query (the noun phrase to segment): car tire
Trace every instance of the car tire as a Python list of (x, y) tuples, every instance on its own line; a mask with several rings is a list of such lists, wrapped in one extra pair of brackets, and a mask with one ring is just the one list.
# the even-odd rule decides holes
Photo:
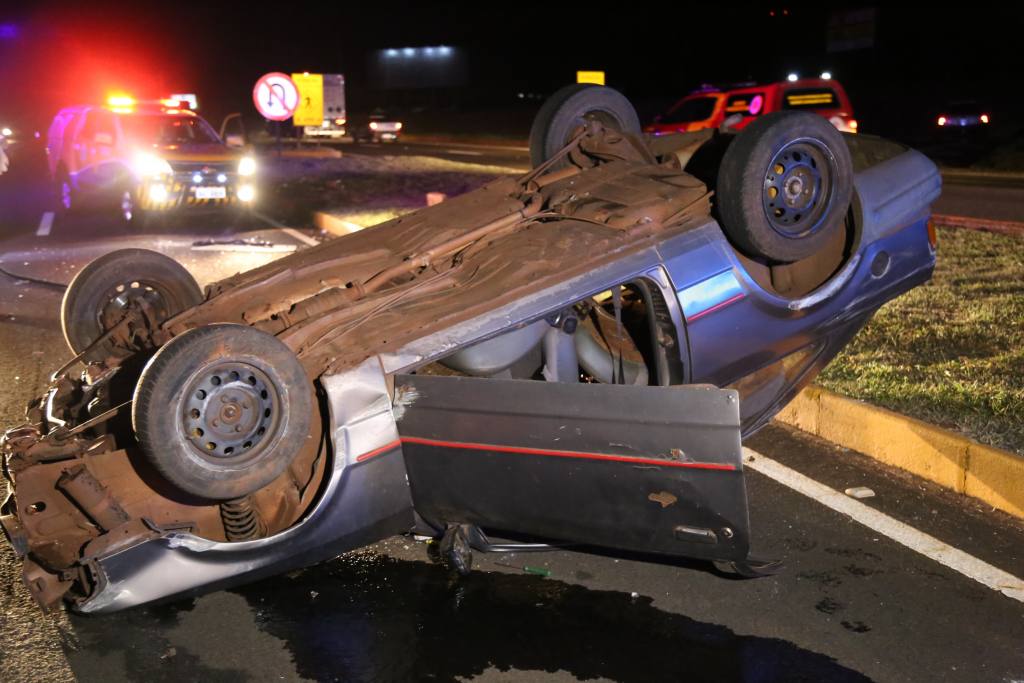
[(824, 118), (807, 112), (775, 112), (759, 118), (737, 135), (726, 150), (717, 174), (717, 211), (723, 229), (734, 245), (749, 256), (787, 263), (813, 256), (844, 228), (853, 191), (853, 172), (850, 154), (841, 134)]
[[(65, 292), (61, 307), (61, 320), (65, 340), (73, 353), (78, 354), (87, 348), (117, 321), (118, 311), (134, 298), (142, 297), (153, 309), (157, 319), (164, 320), (203, 301), (202, 292), (192, 275), (176, 261), (159, 253), (142, 249), (124, 249), (109, 253), (89, 263), (73, 279)], [(113, 349), (106, 346), (97, 350), (97, 357), (101, 358)]]
[(281, 475), (303, 448), (308, 438), (314, 409), (312, 385), (297, 357), (285, 344), (272, 335), (244, 325), (218, 324), (188, 330), (163, 346), (146, 365), (135, 388), (131, 422), (143, 454), (161, 476), (181, 492), (206, 500), (219, 501), (240, 498), (259, 490)]
[(139, 206), (138, 197), (135, 190), (131, 189), (127, 189), (122, 192), (118, 209), (118, 214), (122, 222), (131, 229), (138, 230), (143, 230), (148, 226), (150, 217), (148, 213)]
[(54, 187), (55, 207), (58, 214), (65, 215), (71, 215), (77, 207), (77, 203), (74, 190), (68, 173), (63, 167), (58, 169), (54, 183)]
[(588, 119), (597, 119), (605, 125), (627, 133), (637, 134), (641, 132), (640, 122), (634, 107), (625, 96), (612, 88), (590, 84), (574, 84), (562, 88), (546, 100), (535, 117), (530, 131), (530, 154), (532, 166), (536, 167), (549, 159), (569, 142), (574, 132)]

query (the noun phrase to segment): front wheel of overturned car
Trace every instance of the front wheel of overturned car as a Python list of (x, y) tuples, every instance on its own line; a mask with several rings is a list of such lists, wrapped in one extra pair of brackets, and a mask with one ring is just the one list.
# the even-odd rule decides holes
[(841, 135), (826, 119), (814, 114), (790, 111), (768, 114), (755, 121), (738, 135), (725, 152), (717, 177), (718, 213), (724, 230), (736, 247), (750, 256), (788, 263), (814, 256), (844, 228), (853, 190), (853, 173), (850, 153)]
[(154, 355), (142, 373), (135, 390), (132, 412), (133, 430), (145, 456), (168, 482), (183, 492), (206, 500), (230, 500), (258, 491), (280, 476), (302, 449), (309, 434), (314, 407), (312, 385), (297, 357), (285, 344), (270, 334), (243, 325), (215, 324), (190, 330), (169, 341)]
[(613, 88), (589, 84), (574, 84), (562, 88), (549, 97), (535, 116), (529, 135), (531, 163), (535, 167), (548, 160), (571, 141), (574, 133), (589, 120), (597, 121), (606, 127), (627, 133), (640, 134), (641, 128), (636, 110), (626, 97)]
[(161, 322), (184, 310), (200, 303), (203, 299), (202, 292), (192, 275), (176, 261), (162, 254), (144, 249), (124, 249), (109, 253), (91, 262), (76, 275), (67, 288), (61, 305), (61, 319), (65, 340), (75, 354), (80, 353), (121, 320), (132, 308), (145, 308), (146, 318)]

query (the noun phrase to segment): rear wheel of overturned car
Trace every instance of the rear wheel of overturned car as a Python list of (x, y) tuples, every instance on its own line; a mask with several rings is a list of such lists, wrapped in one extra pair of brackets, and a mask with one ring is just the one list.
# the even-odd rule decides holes
[(536, 167), (551, 157), (569, 143), (575, 133), (587, 120), (594, 120), (609, 128), (632, 134), (639, 134), (641, 130), (639, 119), (634, 107), (625, 96), (612, 88), (590, 84), (573, 84), (556, 91), (542, 106), (535, 117), (530, 131), (530, 153), (532, 165)]
[(853, 173), (850, 153), (840, 133), (825, 118), (806, 112), (777, 112), (760, 117), (739, 134), (726, 151), (717, 176), (718, 213), (724, 230), (735, 246), (748, 255), (778, 262), (793, 262), (815, 255), (844, 228), (853, 190)]
[(135, 435), (146, 458), (166, 480), (182, 492), (208, 500), (222, 501), (243, 497), (264, 487), (282, 474), (303, 448), (309, 434), (314, 407), (312, 385), (296, 355), (276, 337), (251, 327), (229, 324), (217, 324), (189, 330), (170, 341), (153, 356), (141, 375), (134, 394), (132, 421)]
[[(65, 340), (75, 354), (81, 353), (134, 308), (144, 308), (149, 320), (162, 321), (201, 302), (203, 298), (200, 288), (190, 273), (176, 261), (162, 254), (144, 249), (125, 249), (109, 253), (91, 262), (76, 275), (68, 287), (62, 300), (61, 319)], [(100, 355), (109, 349), (99, 349)]]

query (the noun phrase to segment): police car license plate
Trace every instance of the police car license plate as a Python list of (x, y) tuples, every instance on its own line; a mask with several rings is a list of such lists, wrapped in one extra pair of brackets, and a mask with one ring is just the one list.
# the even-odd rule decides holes
[(222, 187), (197, 187), (195, 190), (195, 195), (197, 199), (226, 199), (226, 188)]

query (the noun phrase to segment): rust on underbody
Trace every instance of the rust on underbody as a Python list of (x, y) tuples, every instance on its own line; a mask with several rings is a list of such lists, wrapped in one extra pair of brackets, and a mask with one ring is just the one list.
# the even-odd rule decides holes
[[(294, 524), (315, 500), (326, 470), (328, 440), (322, 431), (328, 419), (313, 419), (314, 432), (290, 467), (270, 485), (243, 499), (221, 503), (192, 499), (172, 489), (146, 462), (130, 437), (123, 404), (111, 403), (118, 382), (142, 369), (139, 362), (179, 333), (213, 323), (241, 323), (273, 333), (294, 351), (311, 379), (342, 371), (422, 337), (452, 327), (541, 288), (551, 286), (702, 223), (711, 210), (707, 186), (680, 168), (705, 137), (681, 135), (651, 143), (588, 121), (559, 155), (521, 178), (503, 178), (473, 192), (365, 230), (339, 238), (208, 286), (202, 303), (160, 324), (146, 309), (130, 309), (99, 341), (57, 372), (48, 395), (30, 405), (25, 425), (8, 431), (0, 442), (6, 474), (17, 492), (4, 506), (3, 529), (25, 561), (24, 577), (37, 601), (49, 607), (66, 594), (86, 598), (92, 589), (87, 568), (93, 558), (178, 528), (214, 541), (243, 540), (276, 533)], [(650, 499), (663, 505), (671, 503), (653, 493)]]

